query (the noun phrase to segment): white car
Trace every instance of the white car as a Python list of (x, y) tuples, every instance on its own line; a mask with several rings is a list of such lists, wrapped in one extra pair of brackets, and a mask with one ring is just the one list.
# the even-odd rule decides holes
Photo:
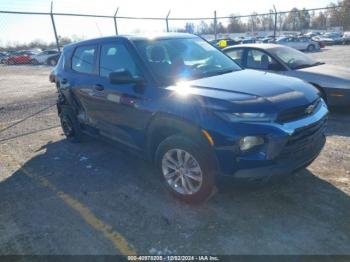
[(337, 32), (329, 32), (331, 33), (326, 33), (322, 35), (317, 38), (320, 42), (321, 41), (327, 45), (332, 45), (341, 44), (343, 43), (343, 39), (341, 34)]
[(54, 50), (46, 50), (42, 52), (41, 52), (38, 54), (33, 56), (31, 62), (33, 64), (42, 64), (46, 63), (46, 62), (49, 58), (58, 54), (58, 51)]
[(320, 46), (318, 42), (314, 41), (311, 39), (307, 37), (282, 37), (278, 39), (277, 39), (276, 43), (282, 45), (288, 46), (298, 50), (306, 50), (310, 52), (318, 50), (320, 50)]
[(344, 32), (343, 37), (343, 44), (350, 44), (350, 32)]

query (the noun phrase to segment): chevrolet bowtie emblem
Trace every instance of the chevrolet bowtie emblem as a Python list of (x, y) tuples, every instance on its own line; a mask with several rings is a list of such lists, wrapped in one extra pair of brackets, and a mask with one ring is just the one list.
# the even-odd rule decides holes
[(315, 105), (311, 105), (307, 107), (305, 111), (306, 114), (310, 114), (313, 113), (314, 109), (315, 109)]

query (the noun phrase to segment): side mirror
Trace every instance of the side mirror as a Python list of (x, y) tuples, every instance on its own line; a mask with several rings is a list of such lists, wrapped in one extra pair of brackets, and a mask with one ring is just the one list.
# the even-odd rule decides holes
[(120, 70), (113, 72), (109, 74), (109, 79), (110, 83), (115, 84), (129, 84), (133, 83), (135, 84), (139, 84), (143, 82), (142, 78), (138, 77), (134, 77), (127, 69), (120, 69)]

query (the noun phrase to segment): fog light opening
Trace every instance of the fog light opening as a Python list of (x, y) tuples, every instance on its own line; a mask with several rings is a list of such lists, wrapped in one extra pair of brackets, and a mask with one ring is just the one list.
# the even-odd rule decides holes
[(250, 149), (263, 144), (264, 143), (264, 139), (262, 137), (254, 136), (245, 136), (247, 137), (242, 137), (239, 142), (240, 150), (242, 151), (246, 151)]

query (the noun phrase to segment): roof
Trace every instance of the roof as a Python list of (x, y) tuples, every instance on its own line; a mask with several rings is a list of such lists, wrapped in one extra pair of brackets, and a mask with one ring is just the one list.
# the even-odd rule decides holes
[(119, 35), (103, 37), (96, 38), (85, 40), (67, 45), (68, 46), (74, 46), (77, 44), (87, 44), (99, 41), (100, 42), (112, 40), (122, 39), (126, 39), (131, 41), (142, 40), (151, 40), (168, 39), (185, 38), (198, 37), (194, 35), (186, 33), (147, 33), (149, 34), (145, 34), (125, 35)]
[(266, 43), (260, 43), (256, 44), (243, 44), (227, 47), (227, 49), (239, 48), (244, 47), (253, 48), (257, 48), (265, 50), (281, 47), (282, 45)]

